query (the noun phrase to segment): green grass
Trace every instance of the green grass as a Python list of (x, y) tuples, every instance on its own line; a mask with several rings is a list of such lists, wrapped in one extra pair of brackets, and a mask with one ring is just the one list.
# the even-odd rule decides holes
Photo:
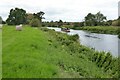
[(2, 77), (2, 30), (0, 28), (0, 80)]
[(95, 33), (110, 34), (118, 34), (118, 28), (120, 27), (114, 27), (116, 26), (112, 27), (114, 26), (94, 26), (96, 27), (92, 26), (93, 27), (90, 26), (86, 27), (79, 28), (82, 30), (85, 30)]
[[(3, 35), (2, 40), (3, 38), (3, 44), (2, 48), (3, 52), (2, 59), (2, 68), (3, 72), (2, 77), (5, 78), (86, 78), (103, 78), (112, 77), (108, 72), (104, 72), (104, 70), (103, 69), (98, 67), (95, 63), (89, 60), (89, 56), (90, 54), (94, 53), (94, 51), (89, 49), (89, 48), (82, 46), (80, 46), (76, 42), (72, 42), (72, 44), (68, 47), (61, 42), (60, 39), (62, 36), (62, 39), (67, 40), (65, 44), (69, 44), (67, 43), (72, 41), (68, 41), (68, 35), (60, 33), (57, 33), (51, 30), (49, 31), (45, 31), (29, 27), (30, 26), (25, 26), (23, 27), (23, 31), (17, 31), (15, 30), (15, 26), (4, 26), (3, 29)], [(77, 51), (78, 48), (74, 48), (77, 47), (79, 46), (79, 49), (80, 52)], [(56, 38), (57, 35), (60, 38)]]

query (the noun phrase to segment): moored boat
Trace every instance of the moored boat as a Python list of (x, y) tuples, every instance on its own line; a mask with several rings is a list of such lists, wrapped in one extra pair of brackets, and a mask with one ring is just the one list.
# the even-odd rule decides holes
[(70, 29), (68, 28), (61, 28), (61, 31), (68, 32), (70, 32)]

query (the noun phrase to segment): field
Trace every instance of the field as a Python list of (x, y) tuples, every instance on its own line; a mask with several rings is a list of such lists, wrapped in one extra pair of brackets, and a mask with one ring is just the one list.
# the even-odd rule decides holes
[[(87, 78), (107, 78), (116, 77), (116, 67), (112, 65), (115, 69), (114, 71), (108, 70), (110, 71), (104, 71), (110, 68), (108, 66), (102, 65), (105, 66), (105, 69), (100, 67), (99, 68), (97, 64), (102, 60), (99, 56), (99, 60), (97, 57), (94, 58), (93, 55), (98, 53), (93, 50), (81, 45), (80, 46), (77, 40), (76, 41), (76, 36), (69, 36), (65, 34), (55, 32), (55, 31), (42, 28), (44, 29), (42, 29), (32, 28), (28, 26), (24, 26), (23, 29), (23, 31), (17, 31), (15, 30), (15, 26), (7, 26), (7, 25), (3, 27), (3, 44), (2, 49), (3, 47), (2, 66), (3, 73), (2, 76), (4, 78)], [(103, 54), (104, 58), (107, 59), (109, 59)], [(105, 64), (110, 63), (106, 60)], [(105, 52), (101, 52), (101, 54), (103, 53)], [(92, 59), (96, 59), (94, 60), (90, 60)]]

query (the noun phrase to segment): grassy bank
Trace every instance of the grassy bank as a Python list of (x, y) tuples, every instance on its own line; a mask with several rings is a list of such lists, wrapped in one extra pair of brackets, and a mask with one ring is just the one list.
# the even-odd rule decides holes
[(96, 33), (109, 34), (118, 34), (117, 31), (118, 31), (118, 27), (106, 26), (97, 26), (95, 27), (83, 27), (79, 28), (82, 30), (86, 30), (91, 32)]
[(23, 31), (16, 31), (14, 26), (4, 26), (3, 29), (3, 57), (2, 55), (3, 78), (87, 78), (105, 78), (118, 77), (118, 69), (117, 62), (118, 62), (117, 58), (113, 58), (110, 53), (106, 54), (103, 52), (96, 52), (93, 50), (79, 44), (77, 35), (72, 36), (68, 36), (67, 34), (60, 33), (53, 30), (49, 30), (44, 28), (40, 29), (33, 28), (26, 26), (23, 27)]
[(120, 27), (114, 26), (93, 26), (79, 27), (75, 27), (67, 26), (67, 27), (77, 30), (84, 30), (89, 31), (93, 33), (107, 34), (118, 35), (118, 38), (120, 38)]
[(0, 29), (0, 80), (2, 77), (2, 29)]
[(89, 26), (81, 27), (67, 26), (61, 26), (63, 27), (72, 28), (70, 29), (79, 30), (84, 30), (89, 31), (93, 33), (107, 34), (109, 34), (118, 35), (120, 38), (120, 27), (114, 26)]

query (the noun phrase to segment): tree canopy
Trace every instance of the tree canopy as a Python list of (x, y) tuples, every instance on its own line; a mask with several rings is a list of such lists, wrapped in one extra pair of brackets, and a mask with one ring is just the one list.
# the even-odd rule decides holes
[(10, 12), (10, 13), (6, 21), (7, 23), (7, 24), (11, 25), (15, 25), (24, 24), (26, 23), (26, 18), (27, 14), (26, 16), (26, 11), (22, 9), (16, 8), (15, 9), (11, 9)]
[(34, 18), (36, 18), (40, 20), (41, 23), (43, 18), (44, 19), (43, 15), (45, 14), (45, 13), (41, 11), (37, 13), (32, 14), (34, 15)]
[(103, 25), (104, 21), (108, 19), (100, 12), (99, 12), (96, 14), (89, 13), (85, 18), (85, 25), (88, 26), (98, 26)]

